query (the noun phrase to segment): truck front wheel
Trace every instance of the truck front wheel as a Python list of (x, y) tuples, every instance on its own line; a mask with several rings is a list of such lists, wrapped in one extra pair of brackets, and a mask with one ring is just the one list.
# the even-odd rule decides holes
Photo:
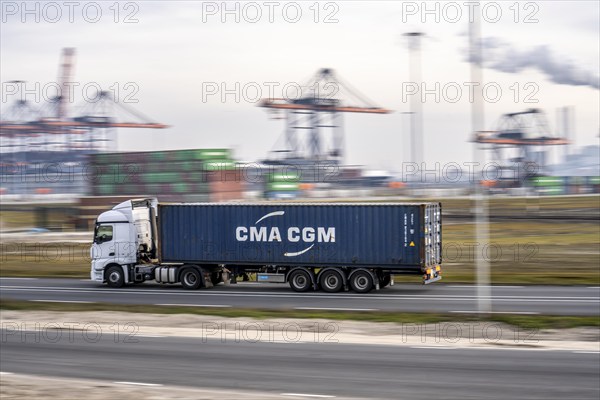
[(200, 272), (193, 268), (189, 268), (184, 270), (181, 274), (180, 281), (184, 289), (190, 290), (194, 290), (200, 287), (202, 282)]
[(288, 279), (290, 286), (294, 291), (299, 292), (305, 292), (309, 290), (312, 286), (310, 274), (306, 271), (302, 270), (296, 270), (291, 273)]
[(114, 266), (109, 268), (106, 272), (106, 282), (109, 287), (118, 288), (124, 286), (124, 275), (122, 267), (118, 266)]

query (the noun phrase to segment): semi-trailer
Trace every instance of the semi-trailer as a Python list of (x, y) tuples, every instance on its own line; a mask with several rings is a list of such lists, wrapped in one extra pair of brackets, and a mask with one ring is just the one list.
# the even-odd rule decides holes
[(126, 201), (99, 215), (95, 223), (94, 238), (91, 250), (91, 279), (114, 288), (152, 280), (159, 283), (180, 284), (186, 289), (209, 288), (219, 283), (234, 284), (240, 276), (254, 276), (259, 283), (288, 283), (294, 291), (301, 292), (320, 289), (331, 293), (350, 289), (362, 294), (393, 284), (393, 275), (403, 274), (422, 275), (425, 284), (441, 279), (442, 247), (442, 209), (440, 203), (293, 203), (286, 202), (250, 203), (204, 203), (160, 204), (153, 197)]

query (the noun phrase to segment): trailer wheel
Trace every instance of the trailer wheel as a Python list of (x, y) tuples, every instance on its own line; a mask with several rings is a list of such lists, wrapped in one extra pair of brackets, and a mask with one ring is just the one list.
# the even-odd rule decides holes
[(391, 282), (391, 274), (389, 273), (382, 273), (384, 274), (380, 275), (379, 280), (380, 288), (383, 288), (388, 286)]
[(358, 270), (350, 276), (350, 285), (353, 291), (360, 293), (367, 293), (371, 291), (373, 287), (373, 279), (371, 275), (368, 271), (364, 270)]
[(299, 292), (305, 292), (309, 290), (312, 285), (310, 276), (308, 272), (303, 270), (296, 270), (291, 273), (288, 279), (290, 286), (294, 291)]
[(215, 285), (216, 285), (222, 282), (223, 282), (222, 275), (223, 274), (219, 271), (220, 272), (215, 272), (211, 273), (211, 280), (214, 286)]
[(180, 281), (183, 288), (189, 290), (193, 290), (198, 289), (201, 285), (202, 281), (201, 280), (201, 276), (199, 271), (193, 268), (186, 268), (181, 274)]
[(106, 272), (106, 282), (109, 287), (118, 288), (124, 286), (124, 275), (122, 267), (118, 266), (114, 266), (109, 268)]
[(319, 282), (322, 288), (325, 292), (334, 293), (338, 292), (342, 289), (343, 285), (343, 281), (342, 277), (339, 272), (333, 269), (328, 269), (319, 274)]

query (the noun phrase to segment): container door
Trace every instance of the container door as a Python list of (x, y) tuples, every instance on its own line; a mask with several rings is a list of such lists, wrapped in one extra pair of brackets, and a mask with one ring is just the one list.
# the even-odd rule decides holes
[(441, 233), (441, 204), (428, 204), (425, 209), (425, 222), (424, 226), (425, 246), (425, 266), (440, 265), (442, 260)]

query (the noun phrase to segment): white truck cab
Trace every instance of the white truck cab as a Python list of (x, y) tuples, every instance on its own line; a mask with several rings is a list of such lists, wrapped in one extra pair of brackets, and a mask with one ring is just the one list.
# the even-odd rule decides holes
[(141, 262), (154, 258), (156, 253), (154, 239), (156, 209), (158, 204), (156, 199), (137, 199), (126, 201), (99, 215), (95, 224), (93, 243), (90, 250), (91, 264), (90, 278), (94, 281), (112, 283), (115, 287), (132, 282), (131, 269)]

